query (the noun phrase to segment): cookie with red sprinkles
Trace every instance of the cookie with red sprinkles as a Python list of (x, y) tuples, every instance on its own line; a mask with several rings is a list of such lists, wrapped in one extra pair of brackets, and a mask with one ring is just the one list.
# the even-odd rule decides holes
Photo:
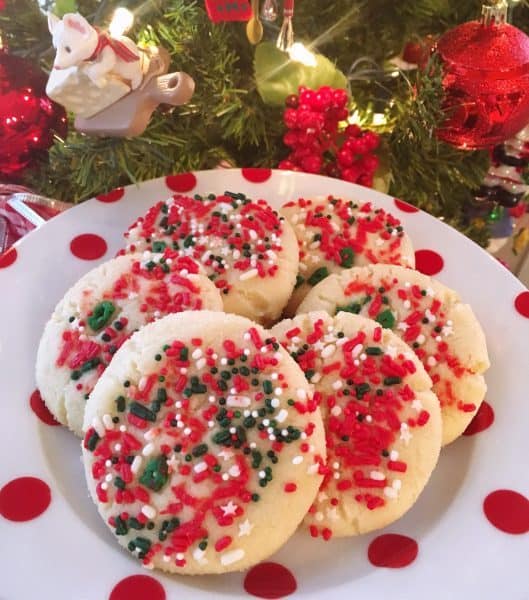
[(198, 261), (221, 293), (225, 312), (239, 314), (265, 325), (274, 322), (280, 315), (294, 288), (298, 266), (298, 256), (295, 236), (288, 222), (267, 204), (264, 199), (253, 200), (240, 193), (226, 192), (222, 195), (194, 196), (176, 195), (166, 201), (158, 202), (133, 224), (125, 234), (127, 241), (124, 252), (170, 247), (181, 255), (191, 257)]
[(122, 546), (146, 566), (183, 574), (203, 574), (242, 570), (262, 560), (278, 549), (294, 532), (314, 500), (320, 484), (325, 463), (325, 443), (321, 415), (303, 373), (288, 353), (256, 324), (240, 316), (204, 311), (169, 316), (143, 328), (122, 345), (90, 396), (85, 413), (83, 454), (88, 485), (99, 512)]
[[(321, 488), (305, 519), (311, 535), (327, 540), (334, 536), (347, 536), (365, 533), (388, 525), (403, 515), (414, 503), (426, 484), (437, 462), (441, 445), (441, 418), (438, 400), (431, 390), (431, 380), (412, 350), (398, 337), (375, 321), (341, 311), (334, 318), (324, 312), (314, 312), (283, 321), (272, 328), (271, 333), (294, 358), (315, 390), (314, 399), (321, 407), (326, 434), (327, 456)], [(303, 394), (295, 400), (303, 402)]]
[(443, 445), (450, 443), (463, 433), (477, 411), (484, 398), (487, 389), (483, 374), (490, 365), (484, 333), (470, 306), (462, 302), (457, 293), (431, 278), (416, 271), (395, 266), (383, 265), (375, 265), (361, 268), (354, 268), (328, 278), (309, 293), (299, 308), (299, 313), (322, 309), (333, 315), (340, 311), (360, 314), (376, 320), (384, 327), (392, 330), (412, 348), (433, 380), (433, 389), (440, 401), (443, 421)]
[(120, 346), (131, 334), (142, 326), (165, 315), (186, 310), (222, 310), (222, 301), (218, 291), (192, 259), (178, 256), (176, 252), (167, 249), (164, 254), (143, 253), (119, 257), (102, 264), (85, 275), (70, 289), (58, 304), (46, 326), (38, 350), (36, 372), (37, 384), (45, 403), (57, 420), (81, 436), (84, 411), (88, 395)]
[(395, 264), (415, 268), (415, 258), (411, 241), (397, 218), (380, 208), (376, 208), (369, 202), (355, 201), (328, 196), (311, 199), (302, 198), (286, 203), (280, 211), (292, 226), (297, 237), (299, 253), (299, 270), (294, 291), (285, 314), (293, 317), (299, 304), (310, 290), (329, 275), (352, 267), (378, 263)]

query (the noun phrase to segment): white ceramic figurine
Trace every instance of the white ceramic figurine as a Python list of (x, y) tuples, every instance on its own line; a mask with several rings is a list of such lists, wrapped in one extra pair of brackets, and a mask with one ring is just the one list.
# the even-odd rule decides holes
[(79, 14), (68, 13), (61, 19), (48, 12), (48, 26), (53, 39), (53, 44), (56, 49), (56, 57), (53, 65), (53, 69), (62, 70), (83, 65), (85, 74), (100, 88), (106, 85), (109, 74), (116, 75), (129, 85), (131, 89), (135, 89), (141, 84), (143, 76), (141, 52), (132, 40), (124, 36), (112, 38), (105, 32), (100, 32), (90, 25), (86, 19)]

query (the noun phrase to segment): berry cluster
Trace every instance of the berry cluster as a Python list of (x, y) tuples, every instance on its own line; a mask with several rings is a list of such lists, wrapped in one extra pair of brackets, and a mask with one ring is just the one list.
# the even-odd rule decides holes
[(370, 187), (379, 162), (373, 152), (379, 145), (379, 137), (375, 132), (363, 130), (357, 125), (350, 125), (343, 129), (339, 125), (349, 117), (347, 106), (348, 97), (345, 89), (334, 89), (324, 85), (316, 91), (300, 86), (298, 95), (287, 96), (284, 114), (284, 122), (288, 130), (283, 139), (285, 145), (292, 149), (290, 155), (278, 165), (280, 169), (299, 171), (326, 175)]

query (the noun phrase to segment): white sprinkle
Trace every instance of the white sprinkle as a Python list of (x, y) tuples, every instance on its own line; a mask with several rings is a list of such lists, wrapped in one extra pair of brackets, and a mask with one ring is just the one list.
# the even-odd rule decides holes
[(226, 357), (222, 357), (220, 361), (223, 366), (227, 365), (228, 363), (228, 359)]
[(249, 332), (245, 332), (243, 336), (243, 339), (247, 341), (251, 339), (251, 334), (250, 336)]
[(302, 388), (298, 388), (296, 392), (298, 399), (302, 401), (307, 399), (307, 394), (306, 390)]
[(403, 305), (405, 309), (409, 309), (411, 308), (411, 304), (410, 300), (405, 300), (403, 303)]
[(142, 453), (145, 456), (149, 456), (154, 452), (155, 448), (154, 444), (153, 443), (149, 443), (143, 448)]
[(236, 478), (237, 477), (240, 475), (240, 469), (238, 465), (232, 465), (228, 471), (228, 474), (232, 477)]
[(223, 553), (220, 558), (222, 565), (229, 565), (236, 562), (241, 560), (245, 555), (245, 551), (239, 548), (239, 549), (232, 550), (228, 552)]
[(230, 427), (229, 431), (231, 434), (235, 434), (236, 432), (236, 428), (234, 427)]
[(255, 449), (257, 446), (258, 445), (254, 442), (251, 442), (249, 446), (250, 446), (251, 449)]
[(141, 391), (143, 391), (144, 390), (147, 383), (147, 378), (146, 376), (142, 376), (139, 381), (138, 385), (138, 389)]
[(114, 428), (114, 424), (112, 420), (112, 417), (108, 414), (104, 414), (102, 418), (102, 419), (104, 425), (107, 430), (111, 430)]
[(357, 357), (362, 351), (363, 347), (362, 344), (357, 344), (353, 349), (351, 355), (352, 353), (353, 358)]
[(300, 437), (301, 437), (302, 440), (306, 440), (307, 438), (307, 434), (304, 432), (302, 432)]
[(381, 472), (379, 471), (371, 471), (370, 474), (370, 478), (373, 480), (381, 481), (385, 479), (385, 475)]
[(193, 352), (191, 356), (192, 356), (192, 358), (196, 360), (202, 357), (202, 351), (200, 348), (196, 348)]
[(398, 451), (394, 450), (393, 449), (390, 453), (390, 459), (391, 461), (395, 461), (398, 460), (399, 456), (399, 455)]
[(372, 416), (367, 414), (365, 418), (366, 422), (371, 423), (372, 421)]
[(137, 454), (134, 458), (133, 462), (131, 464), (131, 472), (136, 475), (139, 471), (142, 463), (142, 457), (138, 455)]
[(384, 489), (384, 495), (388, 497), (389, 498), (393, 499), (397, 498), (398, 494), (396, 490), (391, 487), (387, 486)]
[(296, 465), (300, 464), (304, 461), (303, 456), (299, 455), (297, 455), (292, 459), (292, 463)]
[(340, 478), (340, 474), (339, 472), (335, 472), (333, 476), (335, 479), (339, 479)]
[(184, 367), (180, 369), (180, 374), (184, 374), (183, 375), (187, 374), (188, 369)]
[(280, 423), (284, 422), (288, 415), (288, 411), (285, 409), (281, 409), (281, 410), (276, 417), (276, 421)]
[(98, 417), (94, 417), (92, 420), (92, 426), (95, 430), (101, 439), (105, 434), (105, 429), (102, 422)]
[(349, 338), (347, 337), (341, 337), (343, 338), (339, 338), (336, 342), (337, 347), (338, 346), (342, 346), (343, 345), (349, 341)]
[(249, 280), (254, 278), (258, 275), (258, 271), (256, 267), (247, 271), (243, 273), (239, 276), (239, 280), (244, 281)]
[(192, 428), (186, 427), (183, 431), (184, 435), (186, 435), (186, 436), (190, 434), (192, 430), (190, 429)]
[(237, 407), (246, 407), (251, 404), (251, 400), (249, 397), (240, 395), (231, 395), (227, 397), (226, 402), (228, 406)]
[(208, 401), (211, 403), (215, 403), (216, 399), (215, 396), (209, 396)]
[(254, 525), (250, 523), (250, 522), (247, 518), (243, 523), (239, 524), (239, 532), (238, 537), (246, 536), (250, 535), (251, 532), (254, 527)]
[(245, 356), (249, 356), (250, 354), (250, 350), (247, 348), (246, 347), (243, 351), (243, 353)]
[(267, 433), (272, 434), (274, 432), (274, 428), (270, 426), (270, 427), (267, 428)]
[(226, 481), (229, 479), (229, 475), (226, 473), (225, 472), (222, 476), (222, 478), (225, 482)]
[(179, 560), (184, 560), (185, 555), (183, 554), (185, 553), (177, 553), (176, 555), (176, 559)]
[(442, 341), (442, 337), (440, 336), (436, 336), (435, 339), (436, 342), (440, 342)]
[(158, 436), (158, 432), (156, 428), (153, 428), (144, 433), (144, 440), (145, 438), (148, 442)]
[(116, 452), (120, 452), (122, 448), (122, 445), (120, 443), (116, 443), (114, 447), (114, 449)]
[(169, 555), (163, 555), (163, 556), (162, 560), (167, 563), (170, 562), (171, 559)]
[(279, 396), (283, 394), (283, 389), (280, 387), (278, 387), (274, 389), (274, 394), (277, 396)]
[(206, 470), (207, 470), (208, 467), (206, 462), (202, 461), (202, 462), (196, 464), (193, 468), (193, 469), (196, 473), (200, 473)]
[(207, 423), (209, 428), (213, 428), (215, 426), (215, 422), (213, 421), (208, 421), (208, 423)]
[(332, 407), (331, 412), (332, 415), (337, 417), (338, 416), (342, 413), (342, 410), (340, 406), (336, 405)]
[(317, 513), (316, 511), (315, 517), (316, 521), (317, 521), (321, 522), (324, 518), (323, 512), (319, 511)]
[(108, 489), (108, 484), (105, 482), (104, 481), (101, 485), (101, 489), (106, 490)]
[(282, 431), (281, 429), (281, 433), (285, 438), (288, 434), (288, 430), (287, 429), (283, 429)]
[(122, 432), (122, 433), (127, 431), (127, 429), (125, 425), (121, 425), (119, 428), (119, 431)]
[[(182, 408), (182, 402), (180, 401), (176, 401), (175, 403), (175, 407), (178, 409)], [(180, 415), (178, 415), (178, 418), (180, 418)]]
[(200, 358), (196, 363), (196, 368), (199, 370), (203, 369), (206, 366), (207, 362), (205, 358)]
[(141, 510), (141, 511), (148, 519), (152, 519), (156, 516), (157, 512), (152, 506), (148, 505), (144, 505)]
[(112, 466), (112, 464), (111, 460), (107, 459), (105, 462), (105, 465), (107, 468)]
[(436, 365), (437, 363), (437, 361), (434, 356), (429, 356), (426, 361), (428, 366), (432, 367)]
[(321, 353), (321, 357), (325, 359), (330, 357), (334, 354), (336, 350), (336, 346), (333, 344), (329, 344), (331, 345), (326, 346)]
[(279, 407), (280, 403), (279, 399), (277, 398), (273, 398), (271, 401), (271, 405), (274, 409), (275, 408)]
[(259, 415), (257, 410), (253, 410), (251, 413), (251, 416), (255, 418), (257, 418)]
[(109, 473), (105, 477), (105, 481), (110, 482), (112, 481), (113, 477), (113, 475)]
[(333, 469), (335, 469), (335, 470), (340, 468), (340, 463), (336, 461), (335, 460), (332, 464)]
[(405, 332), (409, 327), (409, 325), (408, 324), (404, 322), (400, 322), (399, 324), (398, 322), (397, 329), (400, 330), (401, 330)]

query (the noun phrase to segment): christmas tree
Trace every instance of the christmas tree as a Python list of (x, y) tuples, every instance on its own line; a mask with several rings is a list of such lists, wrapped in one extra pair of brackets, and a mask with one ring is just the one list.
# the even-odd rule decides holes
[[(203, 1), (177, 0), (151, 0), (147, 2), (128, 1), (119, 3), (135, 13), (134, 27), (126, 35), (143, 44), (161, 46), (171, 54), (171, 70), (188, 72), (196, 82), (196, 92), (189, 103), (170, 112), (156, 111), (143, 135), (134, 138), (92, 137), (78, 133), (71, 125), (66, 139), (57, 139), (46, 156), (21, 173), (17, 179), (42, 194), (68, 201), (79, 201), (112, 188), (174, 172), (211, 168), (219, 165), (276, 167), (289, 153), (284, 141), (283, 106), (270, 101), (256, 53), (270, 57), (281, 23), (281, 14), (276, 21), (264, 22), (263, 46), (249, 44), (244, 22), (211, 22)], [(428, 61), (429, 36), (434, 39), (462, 23), (479, 18), (482, 1), (430, 0), (338, 0), (332, 3), (304, 0), (297, 2), (292, 22), (296, 41), (329, 60), (332, 70), (344, 74), (352, 112), (358, 124), (381, 134), (379, 178), (392, 195), (403, 198), (450, 223), (484, 246), (491, 232), (483, 211), (474, 211), (476, 191), (480, 188), (491, 163), (488, 150), (462, 151), (440, 140), (435, 132), (445, 118), (442, 67), (434, 57), (424, 69), (399, 70), (395, 57), (418, 57), (416, 62)], [(24, 56), (48, 72), (54, 58), (45, 10), (61, 14), (79, 11), (95, 26), (107, 28), (117, 4), (104, 0), (59, 0), (47, 3), (34, 0), (7, 0), (0, 12), (0, 33), (9, 54)], [(512, 21), (520, 30), (529, 27), (528, 10), (510, 8)], [(293, 90), (297, 82), (285, 73), (284, 90)]]

